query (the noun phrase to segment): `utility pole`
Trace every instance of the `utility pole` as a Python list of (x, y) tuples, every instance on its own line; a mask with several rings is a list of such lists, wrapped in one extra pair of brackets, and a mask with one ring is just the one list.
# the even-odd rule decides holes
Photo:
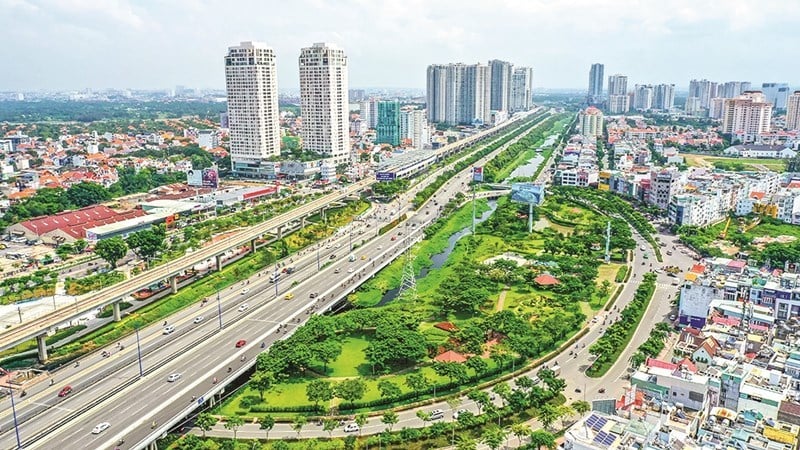
[(610, 263), (610, 249), (611, 227), (611, 223), (610, 219), (607, 223), (606, 237), (605, 250), (605, 262), (606, 264)]

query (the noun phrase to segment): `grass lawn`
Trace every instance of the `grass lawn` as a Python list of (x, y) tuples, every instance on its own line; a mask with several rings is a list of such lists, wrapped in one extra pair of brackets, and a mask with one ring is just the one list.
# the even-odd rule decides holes
[(342, 341), (342, 352), (338, 358), (327, 365), (327, 372), (324, 372), (322, 363), (316, 362), (311, 368), (316, 372), (333, 378), (346, 377), (354, 377), (371, 375), (371, 369), (363, 352), (368, 346), (371, 340), (369, 335), (365, 334), (357, 334), (345, 337)]
[(598, 273), (597, 284), (600, 285), (604, 280), (608, 280), (609, 282), (614, 283), (616, 275), (622, 265), (618, 263), (611, 263), (609, 264), (601, 264), (598, 269)]
[(735, 164), (742, 164), (747, 170), (760, 171), (764, 170), (762, 166), (777, 172), (782, 172), (786, 170), (786, 166), (783, 160), (779, 159), (757, 158), (746, 158), (724, 157), (690, 154), (682, 154), (685, 158), (687, 165), (695, 167), (706, 167), (711, 168), (715, 167), (715, 162), (721, 168), (726, 168)]

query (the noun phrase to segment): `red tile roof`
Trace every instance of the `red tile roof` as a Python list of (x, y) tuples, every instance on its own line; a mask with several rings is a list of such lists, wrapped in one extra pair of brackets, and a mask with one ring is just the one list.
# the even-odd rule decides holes
[(534, 279), (534, 282), (542, 286), (548, 286), (560, 284), (559, 280), (551, 275), (547, 274), (541, 274)]
[(678, 368), (678, 365), (665, 361), (660, 360), (653, 358), (647, 358), (646, 363), (645, 363), (647, 367), (651, 367), (662, 368), (670, 370), (674, 370)]
[(690, 270), (690, 272), (696, 273), (698, 274), (702, 274), (704, 273), (706, 269), (705, 265), (699, 264), (694, 264)]
[(458, 327), (457, 327), (453, 324), (449, 322), (442, 322), (434, 325), (434, 327), (441, 329), (448, 332), (453, 332), (458, 330)]
[(462, 363), (466, 361), (467, 357), (460, 353), (453, 350), (449, 350), (435, 357), (434, 360), (438, 362), (451, 362)]
[(103, 205), (96, 205), (77, 210), (67, 211), (50, 216), (46, 216), (32, 219), (19, 224), (38, 235), (42, 235), (58, 229), (77, 239), (86, 237), (85, 231), (92, 228), (146, 215), (143, 210), (130, 210), (122, 213), (118, 213)]

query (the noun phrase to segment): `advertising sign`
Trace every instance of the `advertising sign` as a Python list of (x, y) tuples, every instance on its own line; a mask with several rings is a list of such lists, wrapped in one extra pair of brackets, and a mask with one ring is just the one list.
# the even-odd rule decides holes
[(476, 182), (483, 182), (483, 167), (479, 167), (475, 166), (477, 167), (473, 167), (473, 181)]
[(516, 202), (535, 205), (541, 205), (544, 200), (544, 188), (542, 185), (530, 183), (513, 183), (512, 188), (511, 199)]
[(376, 180), (379, 181), (394, 181), (396, 178), (396, 173), (392, 172), (376, 172)]
[(194, 186), (198, 187), (202, 186), (202, 170), (196, 170), (192, 169), (187, 171), (187, 184), (190, 186)]
[(202, 169), (202, 186), (216, 189), (218, 186), (218, 174), (216, 169), (212, 168)]

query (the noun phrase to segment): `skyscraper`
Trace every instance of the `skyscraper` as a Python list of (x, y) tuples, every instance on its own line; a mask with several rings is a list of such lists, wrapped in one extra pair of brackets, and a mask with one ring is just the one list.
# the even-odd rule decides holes
[(277, 76), (274, 51), (263, 43), (247, 41), (229, 48), (225, 61), (225, 70), (228, 107), (227, 119), (230, 130), (230, 148), (232, 169), (235, 173), (246, 176), (263, 177), (275, 174), (262, 167), (262, 161), (280, 154), (280, 139)]
[(589, 85), (587, 97), (587, 102), (591, 105), (601, 104), (602, 100), (604, 76), (604, 64), (596, 63), (591, 66), (589, 77)]
[(324, 43), (314, 43), (312, 47), (302, 48), (299, 60), (301, 109), (303, 146), (304, 150), (318, 153), (334, 159), (335, 164), (347, 163), (350, 158), (348, 79), (347, 57), (342, 49), (332, 44)]
[(705, 79), (701, 80), (696, 80), (694, 79), (690, 81), (688, 97), (696, 97), (699, 99), (700, 107), (704, 109), (708, 109), (712, 98), (717, 97), (718, 85), (717, 83)]
[(512, 64), (508, 62), (499, 60), (492, 60), (488, 62), (491, 73), (491, 89), (490, 96), (491, 98), (490, 109), (497, 111), (509, 111), (509, 101), (511, 90), (511, 84), (513, 69)]
[(427, 90), (426, 94), (428, 119), (432, 122), (437, 123), (441, 123), (446, 122), (446, 102), (447, 80), (447, 65), (429, 65), (427, 71)]
[(794, 91), (794, 93), (788, 96), (787, 105), (787, 113), (786, 128), (789, 130), (800, 130), (800, 91)]
[(394, 101), (382, 101), (378, 103), (378, 109), (377, 134), (376, 143), (383, 144), (389, 144), (393, 146), (400, 146), (400, 108), (399, 101)]
[(674, 104), (674, 84), (660, 84), (655, 86), (654, 92), (653, 108), (661, 110), (669, 110), (673, 108)]
[(405, 107), (400, 110), (400, 137), (401, 141), (409, 141), (412, 147), (416, 149), (423, 149), (429, 142), (429, 131), (426, 116), (424, 110), (416, 109), (409, 107)]
[(627, 93), (627, 76), (616, 74), (609, 77), (608, 82), (608, 106), (609, 112), (616, 114), (628, 112), (630, 108), (630, 99)]
[(769, 132), (770, 127), (771, 115), (773, 106), (760, 91), (746, 91), (741, 95), (733, 99), (725, 99), (722, 114), (722, 123), (721, 132), (731, 134), (742, 133), (748, 136), (752, 136), (761, 133)]
[(443, 65), (432, 65), (428, 67), (428, 95), (429, 120), (436, 123), (445, 123), (450, 125), (475, 123), (479, 124), (490, 123), (490, 99), (491, 77), (489, 66), (480, 64), (470, 65), (458, 63)]
[(634, 109), (639, 110), (646, 111), (652, 109), (654, 101), (654, 89), (652, 85), (640, 85), (636, 84), (634, 90)]
[(730, 81), (718, 86), (717, 97), (728, 98), (733, 98), (738, 96), (742, 93), (746, 91), (750, 90), (750, 82)]
[(776, 109), (785, 109), (787, 105), (787, 101), (790, 91), (790, 89), (787, 83), (776, 83), (762, 83), (762, 90), (767, 101), (773, 104)]
[(532, 95), (532, 79), (533, 77), (532, 68), (526, 67), (516, 67), (513, 71), (511, 85), (510, 112), (514, 113), (517, 112), (530, 110), (533, 106)]
[(598, 109), (591, 106), (580, 112), (579, 117), (579, 123), (581, 134), (584, 136), (595, 138), (603, 135), (603, 113)]

